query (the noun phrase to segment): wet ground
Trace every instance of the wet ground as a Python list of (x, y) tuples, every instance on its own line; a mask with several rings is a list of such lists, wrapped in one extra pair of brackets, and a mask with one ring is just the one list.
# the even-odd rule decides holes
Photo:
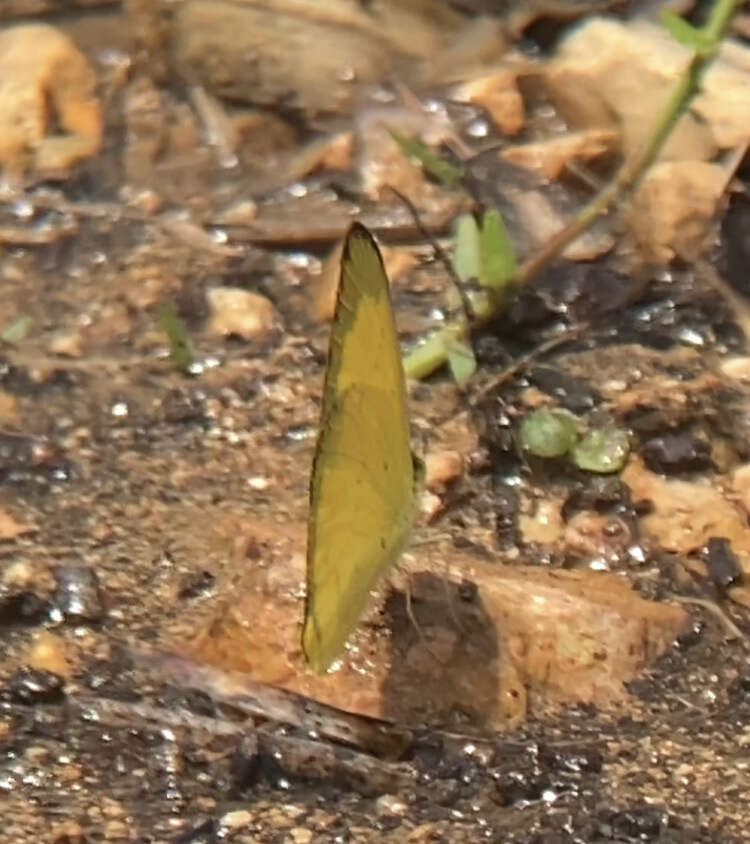
[[(0, 330), (15, 327), (0, 346), (0, 801), (4, 841), (283, 842), (739, 842), (747, 839), (750, 693), (747, 518), (739, 472), (748, 458), (748, 395), (724, 362), (743, 347), (737, 317), (695, 267), (644, 271), (635, 279), (604, 263), (551, 266), (501, 321), (476, 339), (483, 387), (508, 363), (571, 324), (587, 321), (589, 329), (546, 353), (478, 400), (478, 388), (460, 392), (444, 375), (412, 388), (412, 415), (426, 453), (466, 442), (465, 471), (440, 494), (440, 518), (422, 526), (407, 571), (450, 575), (463, 628), (458, 636), (443, 598), (415, 586), (416, 614), (433, 648), (447, 643), (452, 661), (485, 664), (480, 694), (503, 668), (504, 630), (479, 626), (483, 587), (494, 570), (523, 579), (521, 564), (585, 579), (604, 567), (664, 611), (679, 632), (674, 645), (658, 641), (657, 620), (636, 628), (643, 641), (622, 675), (564, 683), (559, 665), (546, 655), (540, 668), (515, 651), (511, 663), (525, 705), (490, 713), (450, 674), (406, 691), (408, 676), (431, 673), (403, 606), (403, 578), (367, 619), (357, 645), (388, 659), (351, 709), (398, 716), (415, 730), (398, 764), (362, 756), (331, 741), (309, 747), (305, 730), (262, 719), (256, 734), (225, 701), (167, 677), (163, 666), (133, 666), (132, 649), (156, 644), (231, 668), (252, 666), (260, 652), (294, 689), (299, 655), (285, 653), (297, 634), (309, 464), (316, 430), (328, 328), (310, 317), (314, 272), (354, 214), (351, 186), (310, 179), (307, 190), (257, 191), (265, 200), (258, 218), (238, 227), (213, 225), (220, 210), (242, 199), (268, 149), (267, 123), (237, 168), (226, 169), (202, 137), (183, 90), (138, 79), (126, 87), (116, 55), (97, 65), (105, 104), (105, 148), (50, 192), (4, 202)], [(541, 395), (593, 419), (611, 419), (631, 431), (635, 452), (621, 482), (600, 483), (566, 465), (522, 460), (510, 431)], [(206, 290), (232, 285), (261, 294), (273, 303), (273, 321), (252, 340), (214, 331)], [(407, 344), (431, 325), (448, 281), (441, 267), (427, 263), (395, 286), (397, 318)], [(170, 363), (156, 306), (171, 297), (194, 345), (195, 365), (187, 376)], [(422, 241), (403, 206), (360, 204), (388, 244)], [(727, 505), (700, 523), (699, 512), (668, 510), (675, 488), (656, 486), (665, 477), (689, 484), (679, 494), (696, 497), (705, 485)], [(122, 47), (117, 18), (67, 21), (93, 57), (99, 44)], [(741, 266), (744, 210), (739, 206), (725, 228), (725, 257)], [(439, 230), (458, 203), (437, 199), (427, 226)], [(258, 576), (281, 596), (251, 604)], [(167, 214), (153, 212), (146, 188), (163, 198)], [(557, 529), (539, 516), (549, 506), (562, 514)], [(244, 640), (226, 633), (239, 612)], [(148, 149), (154, 132), (161, 138), (157, 165)], [(531, 652), (535, 631), (512, 640)], [(190, 206), (191, 224), (168, 215)], [(610, 671), (615, 662), (605, 650), (597, 659)], [(123, 201), (124, 182), (138, 201)]]

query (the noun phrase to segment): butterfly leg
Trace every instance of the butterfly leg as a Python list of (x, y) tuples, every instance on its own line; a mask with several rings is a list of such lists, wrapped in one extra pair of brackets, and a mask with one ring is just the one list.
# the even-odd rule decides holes
[(425, 635), (414, 614), (413, 608), (411, 582), (410, 578), (407, 576), (404, 592), (406, 613), (408, 618), (418, 635), (422, 644), (429, 655), (443, 668), (447, 663), (440, 659), (430, 647), (426, 639)]

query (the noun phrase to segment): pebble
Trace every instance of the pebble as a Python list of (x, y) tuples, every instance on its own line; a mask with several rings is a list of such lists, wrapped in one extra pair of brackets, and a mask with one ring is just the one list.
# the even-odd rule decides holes
[(84, 352), (82, 332), (78, 331), (63, 331), (53, 336), (48, 345), (48, 351), (52, 354), (69, 358), (81, 358)]
[(47, 630), (43, 629), (36, 633), (32, 640), (31, 646), (26, 658), (25, 662), (28, 667), (39, 671), (49, 672), (64, 678), (69, 678), (71, 674), (71, 668), (66, 653), (65, 642), (61, 637)]
[(665, 474), (672, 474), (684, 472), (705, 470), (712, 466), (710, 444), (703, 440), (689, 433), (666, 433), (647, 440), (641, 447), (641, 454), (648, 468), (653, 471)]
[(376, 800), (375, 806), (376, 810), (379, 815), (390, 815), (400, 817), (406, 817), (409, 810), (407, 803), (397, 796), (389, 794), (384, 794)]
[(7, 590), (0, 584), (0, 627), (17, 625), (26, 626), (34, 626), (43, 622), (47, 617), (52, 607), (48, 602), (31, 590)]
[(3, 690), (3, 696), (7, 698), (13, 703), (28, 705), (51, 703), (60, 703), (64, 699), (63, 678), (51, 672), (27, 668), (22, 668), (15, 671), (7, 681)]
[(96, 573), (90, 566), (70, 565), (53, 566), (52, 573), (56, 584), (55, 603), (66, 619), (75, 622), (97, 622), (103, 617), (104, 613), (102, 598)]
[(708, 569), (708, 576), (712, 583), (721, 588), (726, 588), (739, 579), (743, 573), (737, 557), (732, 550), (731, 544), (726, 538), (718, 537), (711, 537), (706, 544), (705, 557)]
[(275, 322), (275, 315), (273, 305), (266, 297), (254, 292), (232, 287), (214, 287), (207, 291), (207, 298), (211, 313), (206, 330), (212, 335), (225, 337), (231, 335), (235, 335), (247, 340), (263, 339), (273, 329)]
[(225, 838), (233, 832), (249, 826), (252, 821), (252, 813), (247, 810), (241, 809), (227, 812), (219, 818), (217, 826), (217, 839)]
[(118, 820), (110, 820), (104, 826), (104, 836), (105, 840), (113, 840), (117, 841), (124, 840), (132, 840), (131, 835), (131, 831), (128, 825), (122, 821)]
[(295, 827), (289, 831), (289, 840), (295, 844), (309, 844), (313, 839), (313, 833), (311, 830), (301, 827)]
[(53, 825), (49, 833), (49, 840), (50, 844), (85, 844), (85, 839), (83, 830), (80, 824), (73, 820), (68, 819)]
[(458, 451), (446, 450), (427, 454), (425, 458), (425, 486), (430, 492), (437, 493), (445, 489), (447, 485), (461, 476), (463, 472), (464, 466), (462, 455)]

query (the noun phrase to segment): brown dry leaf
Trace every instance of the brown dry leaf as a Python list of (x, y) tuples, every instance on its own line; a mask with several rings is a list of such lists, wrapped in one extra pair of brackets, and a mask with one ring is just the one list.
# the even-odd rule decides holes
[(0, 540), (12, 540), (24, 534), (37, 531), (37, 529), (34, 525), (21, 522), (4, 509), (0, 509)]
[(525, 120), (524, 103), (517, 84), (519, 68), (504, 68), (491, 74), (464, 83), (453, 90), (451, 97), (458, 101), (477, 104), (485, 109), (498, 130), (505, 135), (515, 135), (523, 128)]
[(541, 176), (549, 180), (558, 179), (568, 165), (575, 162), (588, 162), (613, 152), (618, 143), (619, 133), (611, 129), (593, 129), (570, 133), (540, 141), (508, 147), (501, 151), (500, 157), (509, 162), (537, 172)]
[(321, 169), (340, 171), (348, 170), (352, 164), (354, 137), (353, 132), (347, 131), (312, 141), (294, 154), (284, 170), (285, 177), (290, 182), (298, 181)]
[[(96, 154), (100, 148), (103, 128), (99, 104), (95, 96), (96, 76), (83, 55), (66, 35), (49, 25), (29, 24), (9, 28), (0, 33), (0, 165), (15, 177), (30, 169), (43, 174), (65, 174), (79, 161)], [(54, 126), (59, 126), (66, 134), (57, 134)]]

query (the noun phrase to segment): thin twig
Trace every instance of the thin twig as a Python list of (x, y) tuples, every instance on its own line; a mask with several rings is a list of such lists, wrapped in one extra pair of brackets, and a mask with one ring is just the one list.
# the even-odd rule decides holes
[(466, 295), (462, 282), (455, 270), (452, 262), (443, 248), (422, 223), (418, 210), (407, 196), (394, 187), (389, 185), (391, 192), (402, 202), (409, 212), (419, 233), (431, 246), (436, 256), (442, 263), (462, 304), (464, 321), (468, 324), (468, 320), (474, 315), (471, 303)]
[(715, 602), (707, 599), (670, 593), (665, 597), (678, 603), (691, 604), (699, 606), (714, 615), (724, 626), (729, 634), (729, 638), (736, 639), (745, 640), (745, 635), (734, 623), (720, 606)]
[(580, 336), (589, 327), (586, 323), (581, 323), (544, 342), (529, 352), (517, 358), (486, 384), (472, 397), (470, 403), (471, 407), (476, 407), (485, 399), (509, 379), (544, 354), (565, 343)]
[[(669, 99), (639, 155), (625, 161), (611, 182), (578, 213), (574, 219), (548, 241), (540, 251), (521, 265), (514, 281), (519, 285), (526, 284), (546, 265), (555, 258), (597, 220), (632, 193), (658, 155), (677, 122), (699, 90), (704, 73), (717, 54), (723, 37), (739, 4), (739, 0), (716, 0), (701, 31), (706, 40), (706, 46), (695, 51), (682, 76), (677, 82)], [(445, 338), (460, 338), (468, 329), (459, 324), (449, 324), (428, 338), (413, 366), (411, 356), (404, 362), (408, 377), (424, 377), (445, 363)], [(496, 301), (481, 322), (494, 318), (507, 303), (501, 298)], [(429, 356), (424, 353), (424, 346), (429, 346)]]

